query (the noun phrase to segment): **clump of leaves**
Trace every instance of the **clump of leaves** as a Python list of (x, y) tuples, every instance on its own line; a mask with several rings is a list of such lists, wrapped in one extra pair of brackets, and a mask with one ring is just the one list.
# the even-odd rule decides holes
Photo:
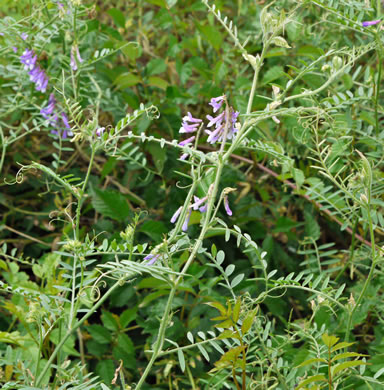
[[(347, 374), (347, 370), (351, 368), (367, 364), (365, 361), (361, 360), (365, 355), (355, 352), (343, 352), (335, 354), (337, 351), (345, 350), (354, 344), (353, 342), (340, 342), (338, 337), (324, 333), (322, 336), (322, 340), (326, 348), (323, 352), (324, 357), (317, 357), (306, 360), (297, 367), (312, 366), (317, 363), (315, 371), (318, 372), (314, 375), (312, 375), (300, 382), (300, 383), (296, 389), (321, 389), (326, 388), (333, 389), (345, 379)], [(316, 382), (322, 382), (314, 387), (307, 387)], [(345, 360), (350, 358), (355, 358), (352, 360)], [(321, 373), (325, 371), (327, 373)]]
[[(206, 303), (220, 311), (220, 316), (213, 318), (212, 320), (222, 321), (214, 326), (221, 330), (222, 330), (218, 338), (221, 339), (236, 339), (240, 345), (235, 346), (226, 351), (222, 356), (215, 364), (215, 368), (210, 372), (213, 372), (230, 367), (232, 370), (233, 381), (238, 389), (245, 389), (246, 383), (246, 372), (247, 344), (244, 336), (250, 331), (257, 312), (257, 308), (248, 312), (241, 316), (241, 312), (242, 302), (240, 297), (238, 297), (234, 306), (233, 307), (229, 300), (226, 308), (219, 302)], [(241, 369), (242, 387), (240, 387), (236, 377), (236, 370)]]

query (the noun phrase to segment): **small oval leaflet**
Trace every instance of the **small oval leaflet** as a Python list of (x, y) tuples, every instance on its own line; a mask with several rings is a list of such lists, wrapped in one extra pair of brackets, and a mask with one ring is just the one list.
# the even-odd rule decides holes
[(229, 264), (231, 265), (228, 265), (225, 271), (226, 276), (230, 276), (233, 272), (235, 270), (235, 266), (233, 264)]
[(244, 274), (240, 274), (238, 275), (232, 280), (231, 285), (232, 288), (236, 287), (239, 283), (240, 284), (244, 277)]

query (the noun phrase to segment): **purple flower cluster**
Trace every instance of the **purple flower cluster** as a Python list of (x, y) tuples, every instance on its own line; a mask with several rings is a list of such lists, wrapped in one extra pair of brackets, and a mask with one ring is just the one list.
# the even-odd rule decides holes
[[(229, 109), (224, 110), (215, 117), (208, 115), (205, 117), (209, 120), (207, 127), (212, 129), (206, 129), (205, 131), (208, 135), (207, 141), (211, 144), (218, 142), (216, 141), (222, 142), (228, 139), (230, 140), (234, 137), (238, 130), (236, 126), (239, 113), (238, 111), (234, 111), (230, 106)], [(202, 119), (194, 118), (190, 112), (188, 112), (187, 116), (183, 117), (183, 121), (179, 133), (193, 133), (197, 131), (202, 121)], [(209, 104), (213, 109), (213, 113), (215, 113), (221, 109), (227, 97), (223, 95), (218, 97), (212, 98)], [(194, 137), (191, 137), (179, 143), (180, 146), (185, 146), (193, 141)], [(181, 158), (185, 159), (187, 155), (183, 154)]]
[(37, 56), (33, 50), (26, 49), (23, 53), (20, 58), (21, 63), (24, 64), (24, 69), (29, 71), (30, 80), (36, 85), (35, 87), (37, 91), (45, 92), (47, 88), (48, 82), (48, 78), (43, 69), (37, 63)]
[[(53, 92), (49, 97), (48, 105), (41, 109), (40, 113), (54, 129), (50, 132), (59, 136), (63, 139), (73, 135), (69, 121), (67, 116), (64, 112), (60, 112), (56, 107), (56, 100)], [(24, 69), (27, 70), (31, 80), (35, 85), (36, 91), (46, 92), (48, 82), (48, 78), (45, 72), (37, 62), (37, 56), (33, 50), (27, 48), (20, 57), (20, 61), (24, 65)], [(77, 63), (75, 58), (75, 54), (79, 63), (83, 62), (79, 52), (78, 46), (74, 45), (71, 49), (71, 66), (73, 70), (77, 70)], [(21, 33), (21, 39), (26, 40), (29, 36), (25, 33)], [(105, 128), (98, 129), (97, 135), (101, 136)], [(17, 48), (13, 47), (14, 52), (17, 52)], [(60, 8), (61, 3), (59, 3)]]
[(36, 64), (37, 56), (34, 52), (33, 50), (26, 49), (20, 58), (21, 63), (24, 64), (24, 69), (27, 70), (33, 70)]
[(40, 111), (41, 115), (55, 128), (50, 132), (57, 135), (62, 137), (61, 138), (65, 139), (69, 136), (72, 136), (73, 134), (70, 127), (67, 115), (63, 111), (59, 115), (55, 112), (56, 108), (56, 100), (53, 93), (49, 97), (48, 105)]
[(236, 124), (239, 113), (238, 111), (234, 112), (231, 108), (229, 116), (226, 111), (224, 111), (216, 117), (213, 117), (207, 114), (207, 118), (210, 121), (206, 127), (211, 127), (215, 125), (215, 130), (205, 130), (206, 133), (209, 134), (207, 141), (211, 144), (213, 144), (220, 140), (220, 142), (224, 141), (225, 131), (225, 126), (228, 126), (226, 137), (226, 139), (233, 139), (238, 129), (236, 128)]
[[(217, 141), (224, 142), (228, 139), (233, 139), (238, 131), (237, 124), (237, 119), (239, 115), (239, 111), (234, 111), (232, 107), (226, 106), (225, 110), (224, 110), (215, 117), (208, 115), (205, 117), (209, 120), (207, 127), (212, 129), (205, 129), (205, 133), (209, 134), (207, 141), (212, 144), (216, 143)], [(182, 231), (187, 231), (192, 210), (198, 210), (202, 213), (206, 212), (207, 209), (208, 195), (201, 198), (194, 196), (194, 203), (189, 205), (182, 227)], [(186, 116), (183, 117), (183, 121), (179, 133), (186, 134), (195, 133), (199, 128), (203, 120), (196, 118), (195, 119), (189, 111)], [(214, 113), (220, 110), (226, 101), (226, 96), (224, 95), (218, 97), (212, 98), (209, 104), (212, 108)], [(190, 136), (190, 137), (178, 143), (180, 147), (189, 145), (195, 140), (195, 136)], [(229, 206), (228, 197), (226, 193), (223, 199), (226, 213), (231, 216), (232, 212)], [(179, 207), (173, 215), (171, 219), (171, 223), (175, 223), (178, 219), (183, 209), (182, 207)], [(188, 153), (184, 153), (181, 157), (182, 161), (188, 157)]]

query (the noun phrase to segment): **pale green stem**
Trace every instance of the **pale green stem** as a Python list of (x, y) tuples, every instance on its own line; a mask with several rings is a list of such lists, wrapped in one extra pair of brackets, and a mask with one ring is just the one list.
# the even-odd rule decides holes
[(269, 46), (265, 45), (262, 50), (259, 61), (254, 71), (254, 76), (251, 88), (250, 95), (248, 101), (246, 115), (250, 114), (252, 110), (252, 106), (255, 94), (257, 87), (259, 73), (264, 61), (266, 50)]
[(142, 386), (151, 370), (154, 363), (161, 352), (164, 342), (166, 327), (170, 318), (170, 313), (172, 304), (177, 288), (193, 261), (197, 252), (201, 245), (209, 227), (210, 219), (219, 184), (224, 161), (220, 161), (217, 168), (216, 177), (212, 193), (208, 201), (208, 206), (202, 229), (199, 236), (194, 245), (189, 257), (180, 274), (171, 289), (160, 326), (156, 342), (153, 349), (153, 353), (149, 362), (145, 370), (136, 386), (135, 390), (139, 390)]
[(6, 144), (3, 132), (2, 127), (0, 127), (0, 132), (2, 152), (0, 160), (0, 173), (1, 173), (5, 157), (6, 150), (7, 144)]
[(43, 342), (43, 338), (42, 329), (44, 325), (42, 324), (37, 324), (39, 336), (39, 343), (37, 355), (35, 371), (35, 376), (38, 374), (40, 362), (40, 355), (42, 350)]
[[(85, 190), (87, 185), (92, 167), (96, 149), (92, 146), (90, 159), (86, 175), (81, 190), (77, 205), (76, 214), (75, 233), (75, 240), (79, 240), (80, 236), (80, 223), (81, 209), (84, 199)], [(72, 290), (71, 305), (68, 324), (68, 328), (71, 329), (74, 320), (76, 316), (76, 313), (78, 308), (78, 304), (75, 304), (76, 290), (76, 271), (78, 256), (76, 253), (74, 257), (72, 276)], [(79, 288), (83, 287), (82, 286), (82, 282)]]
[(86, 175), (82, 186), (80, 195), (78, 201), (76, 212), (76, 218), (75, 235), (75, 239), (78, 240), (79, 238), (79, 231), (80, 221), (81, 209), (84, 199), (84, 195), (86, 187), (88, 183), (89, 177), (91, 172), (94, 159), (96, 151), (96, 147), (92, 146), (90, 159)]
[(68, 323), (68, 329), (71, 329), (75, 316), (75, 307), (76, 287), (76, 275), (77, 259), (77, 255), (75, 255), (73, 263), (72, 278), (72, 285), (71, 304)]
[(373, 277), (375, 269), (377, 264), (376, 253), (375, 237), (370, 208), (368, 208), (368, 221), (370, 234), (371, 246), (371, 250), (372, 262), (371, 267), (360, 294), (354, 306), (350, 312), (349, 315), (347, 324), (345, 337), (345, 341), (348, 342), (353, 316), (355, 312), (359, 307), (369, 285)]

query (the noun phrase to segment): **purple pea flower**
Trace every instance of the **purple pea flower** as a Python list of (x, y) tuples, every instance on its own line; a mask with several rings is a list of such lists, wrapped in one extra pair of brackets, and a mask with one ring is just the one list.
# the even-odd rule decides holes
[(57, 4), (57, 6), (62, 13), (66, 12), (65, 11), (64, 5), (60, 2), (55, 3)]
[(195, 203), (193, 203), (191, 207), (195, 210), (198, 210), (203, 213), (206, 212), (207, 208), (207, 204), (208, 196), (206, 196), (202, 198), (200, 198), (196, 196), (194, 196), (194, 199)]
[(170, 221), (171, 223), (175, 223), (179, 216), (182, 210), (182, 207), (180, 206), (173, 215)]
[(213, 107), (213, 111), (214, 113), (220, 109), (225, 99), (225, 95), (220, 96), (215, 98), (212, 98), (209, 104), (210, 105)]
[[(195, 136), (192, 136), (182, 141), (177, 145), (182, 146), (186, 146), (192, 144), (195, 138)], [(185, 153), (181, 155), (180, 159), (182, 160), (186, 160), (189, 155), (188, 153)]]
[(201, 119), (195, 118), (192, 116), (190, 112), (188, 112), (188, 115), (183, 117), (182, 127), (180, 128), (179, 133), (189, 133), (197, 131), (199, 125), (202, 121)]
[(375, 25), (381, 22), (381, 20), (376, 20), (372, 21), (368, 21), (362, 22), (362, 26), (365, 27), (366, 27), (370, 26)]
[[(207, 126), (211, 128), (214, 124), (216, 129), (212, 130), (204, 130), (209, 136), (207, 140), (209, 143), (213, 144), (218, 141), (223, 141), (225, 126), (225, 122), (230, 121), (229, 127), (227, 132), (226, 139), (233, 139), (238, 130), (236, 127), (236, 123), (239, 112), (231, 112), (230, 117), (231, 118), (227, 118), (227, 114), (225, 110), (219, 115), (215, 118), (207, 114), (207, 119), (210, 121)], [(224, 119), (224, 124), (223, 122)]]
[(76, 61), (74, 55), (73, 50), (71, 50), (70, 59), (70, 66), (74, 72), (75, 71), (78, 69)]
[(189, 209), (188, 212), (187, 216), (186, 217), (182, 226), (182, 231), (186, 232), (187, 231), (190, 218), (192, 210), (193, 209)]
[(40, 113), (44, 118), (49, 120), (51, 124), (57, 121), (57, 117), (56, 115), (52, 115), (54, 111), (56, 103), (56, 100), (53, 93), (51, 93), (49, 99), (48, 104), (45, 108), (41, 109)]
[(63, 112), (60, 114), (55, 113), (57, 107), (56, 106), (57, 102), (53, 93), (51, 93), (49, 97), (48, 105), (40, 110), (40, 114), (42, 115), (44, 119), (48, 120), (50, 125), (55, 128), (50, 132), (58, 136), (60, 135), (62, 139), (66, 139), (69, 136), (73, 136), (67, 115)]
[(96, 131), (96, 134), (99, 139), (103, 134), (105, 130), (105, 127), (100, 127), (102, 128), (98, 128)]
[(20, 58), (21, 63), (25, 65), (24, 69), (27, 70), (32, 70), (35, 66), (37, 58), (33, 50), (26, 49), (23, 53)]
[(69, 9), (65, 12), (65, 8), (63, 4), (64, 3), (62, 3), (58, 1), (56, 3), (61, 15), (61, 17), (65, 15), (65, 13), (70, 16), (71, 12)]
[(84, 62), (80, 55), (79, 49), (77, 45), (73, 45), (71, 49), (70, 61), (70, 65), (73, 71), (76, 71), (78, 68), (77, 63), (75, 57), (75, 55), (76, 53), (77, 61), (80, 63)]
[(213, 117), (210, 115), (208, 115), (206, 116), (209, 121), (207, 127), (210, 127), (215, 124), (217, 128), (218, 126), (219, 128), (222, 124), (222, 122), (223, 118), (224, 120), (225, 112), (220, 113), (217, 117)]
[(27, 34), (24, 32), (20, 34), (20, 36), (25, 42), (28, 38), (28, 34)]
[(56, 125), (57, 126), (55, 126), (57, 130), (52, 130), (51, 132), (52, 134), (61, 135), (62, 140), (63, 139), (65, 139), (69, 136), (72, 136), (73, 134), (70, 127), (67, 115), (65, 113), (61, 113), (61, 122), (59, 125), (59, 120)]
[[(188, 208), (188, 212), (182, 226), (182, 229), (184, 232), (187, 231), (190, 218), (193, 209), (194, 210), (198, 210), (203, 213), (206, 212), (207, 208), (207, 204), (208, 196), (201, 198), (194, 196), (194, 203), (191, 204)], [(173, 215), (171, 219), (171, 223), (175, 223), (180, 215), (183, 207), (179, 207)]]
[(144, 256), (144, 260), (148, 260), (148, 262), (149, 263), (145, 264), (149, 266), (152, 265), (159, 259), (160, 255), (161, 254), (155, 254), (157, 255), (151, 254), (150, 254), (145, 257)]
[(74, 135), (73, 134), (73, 132), (71, 130), (71, 126), (69, 124), (68, 118), (66, 114), (64, 113), (61, 114), (61, 115), (63, 123), (65, 127), (65, 130), (64, 128), (62, 138), (67, 138), (67, 135), (70, 136)]
[(30, 76), (30, 80), (35, 83), (35, 87), (37, 91), (45, 92), (47, 87), (48, 82), (48, 78), (43, 69), (41, 69), (39, 65), (37, 65), (28, 73)]
[(229, 216), (232, 216), (232, 212), (229, 206), (228, 197), (226, 196), (224, 196), (224, 205), (226, 212)]
[(179, 146), (185, 146), (190, 144), (194, 141), (195, 137), (196, 136), (193, 136), (184, 140), (179, 143)]
[(75, 45), (75, 49), (77, 60), (81, 63), (84, 61), (80, 55), (79, 49), (77, 45)]
[[(187, 215), (182, 226), (182, 229), (184, 232), (187, 231), (190, 218), (192, 210), (190, 207)], [(180, 215), (182, 210), (182, 206), (180, 206), (173, 215), (170, 221), (171, 223), (175, 223)]]
[(14, 46), (13, 45), (12, 49), (14, 52), (15, 54), (18, 50), (18, 48)]

